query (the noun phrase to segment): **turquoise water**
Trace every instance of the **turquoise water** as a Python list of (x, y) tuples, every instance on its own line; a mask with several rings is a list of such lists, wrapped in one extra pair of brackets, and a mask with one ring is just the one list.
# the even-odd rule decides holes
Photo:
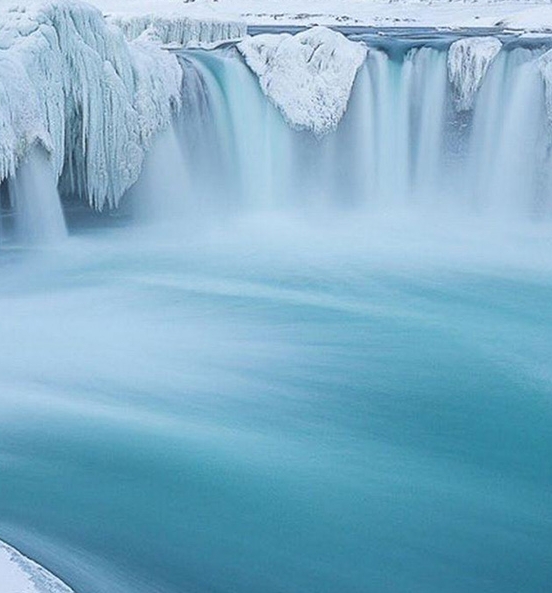
[(549, 238), (520, 235), (493, 240), (435, 230), (414, 234), (402, 227), (374, 234), (374, 227), (303, 229), (299, 225), (234, 222), (235, 230), (179, 231), (186, 239), (123, 229), (73, 237), (59, 250), (4, 252), (0, 266), (0, 536), (43, 563), (82, 593), (340, 593), (521, 593), (548, 593), (552, 577), (552, 282)]

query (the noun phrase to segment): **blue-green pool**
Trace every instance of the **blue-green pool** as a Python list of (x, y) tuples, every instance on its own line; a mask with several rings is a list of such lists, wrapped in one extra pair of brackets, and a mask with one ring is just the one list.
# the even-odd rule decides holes
[(125, 229), (72, 238), (60, 249), (42, 252), (5, 251), (0, 266), (0, 536), (45, 565), (82, 593), (549, 593), (552, 580), (552, 281), (549, 239), (510, 237), (503, 244), (449, 236), (410, 236), (400, 229), (373, 237), (370, 232), (298, 231), (296, 226), (235, 224), (237, 230), (181, 231), (185, 238)]

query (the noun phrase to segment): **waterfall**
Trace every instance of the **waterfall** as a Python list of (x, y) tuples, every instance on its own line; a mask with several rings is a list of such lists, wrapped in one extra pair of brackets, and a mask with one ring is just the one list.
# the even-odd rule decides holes
[[(317, 31), (318, 41), (331, 45), (321, 52), (320, 77), (331, 76), (317, 85), (317, 67), (307, 59), (299, 63), (294, 79), (300, 83), (301, 68), (308, 68), (308, 79), (301, 89), (277, 79), (279, 99), (274, 101), (271, 76), (290, 75), (282, 66), (261, 82), (241, 50), (230, 44), (215, 50), (188, 49), (177, 52), (183, 75), (180, 111), (155, 139), (136, 184), (129, 190), (126, 202), (135, 206), (143, 220), (222, 216), (229, 212), (327, 212), (344, 211), (365, 214), (471, 217), (505, 222), (547, 220), (552, 216), (552, 128), (549, 104), (548, 41), (535, 42), (489, 37), (399, 37), (387, 39), (365, 36), (364, 43), (352, 87), (347, 84), (348, 102), (328, 128), (312, 125), (318, 99), (326, 109), (334, 103), (319, 95), (332, 87), (340, 68), (331, 62), (334, 50), (356, 53), (356, 41), (342, 41), (342, 35)], [(43, 148), (36, 146), (3, 188), (2, 206), (14, 209), (17, 239), (26, 242), (49, 242), (66, 234), (52, 163)], [(300, 93), (309, 113), (289, 114), (294, 93)], [(293, 46), (288, 34), (287, 43), (298, 53), (311, 45)], [(277, 48), (282, 48), (275, 35), (265, 37)], [(71, 173), (71, 155), (66, 155), (65, 168)]]
[[(494, 49), (483, 64), (467, 64), (469, 89), (462, 89), (458, 74), (462, 71), (456, 56), (454, 77), (450, 74), (449, 44), (404, 43), (400, 51), (380, 46), (369, 47), (368, 55), (357, 75), (346, 113), (336, 130), (321, 137), (289, 127), (276, 107), (265, 97), (256, 78), (234, 47), (211, 51), (186, 50), (180, 55), (185, 77), (183, 108), (176, 131), (186, 158), (192, 197), (228, 209), (270, 209), (315, 207), (359, 208), (368, 212), (393, 210), (448, 211), (454, 215), (474, 213), (507, 220), (545, 218), (550, 214), (552, 191), (550, 152), (552, 146), (542, 78), (537, 61), (546, 49), (505, 44), (502, 48), (478, 41), (483, 50)], [(465, 51), (466, 59), (474, 60), (473, 52)], [(469, 93), (469, 101), (461, 93)]]
[(8, 181), (9, 200), (15, 212), (15, 233), (18, 241), (25, 243), (54, 243), (66, 237), (66, 228), (57, 187), (57, 178), (48, 154), (42, 146), (37, 145), (31, 149), (27, 158), (21, 163), (16, 172)]
[(477, 186), (471, 188), (472, 195), (479, 205), (496, 213), (501, 212), (510, 217), (545, 215), (550, 203), (550, 185), (546, 178), (551, 165), (547, 152), (550, 145), (549, 124), (545, 109), (542, 79), (536, 67), (533, 52), (526, 49), (516, 49), (501, 55), (482, 92), (474, 115), (470, 165), (468, 171), (471, 179), (476, 180)]
[(141, 219), (145, 222), (153, 222), (177, 216), (181, 217), (189, 208), (189, 204), (186, 198), (189, 186), (188, 173), (186, 169), (186, 162), (179, 143), (174, 125), (159, 133), (155, 140), (148, 155), (145, 160), (143, 169), (137, 183), (130, 189), (128, 198), (134, 205)]

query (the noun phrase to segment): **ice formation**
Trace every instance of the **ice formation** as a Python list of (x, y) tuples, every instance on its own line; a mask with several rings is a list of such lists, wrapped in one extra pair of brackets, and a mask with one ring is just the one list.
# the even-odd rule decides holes
[(170, 124), (173, 111), (179, 106), (182, 73), (176, 57), (162, 50), (158, 44), (142, 37), (128, 43), (120, 29), (107, 24), (101, 13), (90, 5), (70, 0), (62, 0), (17, 7), (3, 13), (0, 33), (0, 93), (0, 181), (13, 175), (20, 162), (36, 143), (42, 144), (49, 153), (63, 190), (80, 192), (95, 207), (116, 206), (121, 196), (138, 178), (146, 152), (156, 132)]
[(159, 41), (165, 45), (184, 46), (191, 44), (203, 46), (216, 42), (243, 38), (246, 34), (246, 24), (236, 21), (201, 20), (178, 16), (138, 15), (140, 16), (116, 16), (109, 18), (110, 22), (118, 26), (130, 41), (143, 35), (149, 39)]
[(481, 85), (489, 67), (500, 51), (502, 44), (496, 37), (471, 37), (455, 41), (451, 46), (448, 53), (448, 68), (449, 78), (454, 88), (457, 110), (466, 111), (473, 107), (476, 95)]
[(544, 85), (546, 111), (550, 122), (552, 122), (552, 51), (551, 49), (538, 58), (537, 63)]
[(363, 43), (351, 41), (341, 34), (323, 27), (315, 27), (294, 35), (286, 34), (264, 34), (246, 38), (237, 45), (249, 68), (258, 76), (262, 90), (280, 110), (293, 128), (310, 130), (319, 136), (336, 128), (345, 112), (356, 74), (366, 57), (367, 49)]
[(73, 591), (56, 577), (40, 566), (31, 560), (27, 558), (8, 545), (0, 541), (0, 563), (1, 587), (2, 593), (73, 593)]

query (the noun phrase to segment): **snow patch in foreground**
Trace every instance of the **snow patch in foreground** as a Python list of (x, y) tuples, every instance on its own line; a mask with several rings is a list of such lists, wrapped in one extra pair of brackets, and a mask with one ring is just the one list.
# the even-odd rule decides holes
[(39, 565), (33, 561), (27, 558), (8, 545), (0, 541), (0, 583), (2, 593), (74, 593), (71, 589), (57, 578)]
[(456, 102), (456, 106), (459, 111), (467, 111), (473, 107), (476, 95), (491, 64), (499, 53), (502, 46), (501, 41), (493, 37), (472, 37), (456, 41), (450, 46), (448, 54), (448, 65), (449, 79), (453, 86)]
[(290, 125), (297, 129), (307, 129), (320, 136), (336, 128), (345, 112), (356, 74), (366, 57), (367, 49), (363, 43), (350, 41), (340, 33), (321, 27), (315, 27), (297, 34), (264, 34), (246, 38), (237, 46), (251, 70), (257, 75), (263, 92), (280, 110)]

